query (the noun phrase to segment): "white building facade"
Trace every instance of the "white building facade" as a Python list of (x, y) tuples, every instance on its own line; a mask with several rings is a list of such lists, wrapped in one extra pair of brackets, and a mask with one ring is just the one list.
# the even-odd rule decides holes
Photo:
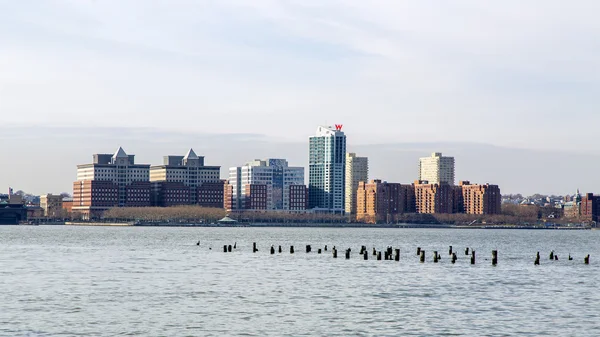
[(267, 185), (267, 210), (290, 210), (290, 185), (304, 185), (304, 167), (289, 167), (287, 161), (283, 159), (271, 159), (261, 160), (257, 159), (239, 167), (233, 167), (229, 169), (229, 183), (232, 187), (232, 204), (234, 209), (243, 209), (245, 204), (246, 190), (249, 184), (263, 185)]
[(446, 183), (444, 184), (454, 185), (455, 181), (455, 162), (454, 157), (446, 157), (442, 156), (442, 153), (436, 152), (429, 157), (420, 158), (419, 167), (419, 180), (424, 180), (431, 184), (439, 184)]
[(354, 153), (347, 153), (346, 157), (345, 192), (345, 212), (348, 214), (356, 214), (356, 194), (359, 182), (362, 181), (366, 183), (368, 182), (368, 157), (359, 157)]

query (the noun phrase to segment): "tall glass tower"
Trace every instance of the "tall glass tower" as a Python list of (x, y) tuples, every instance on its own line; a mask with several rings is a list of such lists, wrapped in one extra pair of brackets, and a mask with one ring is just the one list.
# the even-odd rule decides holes
[(335, 127), (319, 126), (315, 136), (309, 137), (309, 208), (313, 209), (316, 208), (330, 211), (343, 213), (345, 205), (344, 199), (345, 171), (346, 135), (341, 131), (342, 125), (336, 125)]

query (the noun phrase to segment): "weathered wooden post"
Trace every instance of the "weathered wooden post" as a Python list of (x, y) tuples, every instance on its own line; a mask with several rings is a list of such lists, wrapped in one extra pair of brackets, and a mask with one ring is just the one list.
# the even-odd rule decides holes
[(328, 246), (326, 245), (325, 244), (324, 251), (328, 251)]
[(333, 258), (337, 258), (337, 249), (333, 249)]
[(255, 241), (253, 244), (253, 253), (256, 253), (258, 251), (257, 246)]
[(382, 259), (381, 252), (380, 250), (378, 253), (377, 251), (377, 260), (381, 260)]
[(421, 248), (419, 247), (417, 247), (417, 255), (420, 255), (421, 253)]
[(228, 252), (232, 252), (232, 246), (230, 245), (228, 245)]
[(368, 260), (368, 253), (366, 250), (363, 254), (364, 260)]
[(585, 265), (589, 264), (590, 259), (590, 255), (589, 254), (585, 257), (584, 258), (584, 264), (587, 264)]
[(568, 258), (569, 261), (574, 259), (572, 257), (570, 254), (570, 252)]
[(290, 246), (290, 254), (294, 254), (294, 246), (292, 246), (294, 245)]
[(424, 250), (420, 250), (420, 262), (423, 263), (425, 262), (425, 252)]
[(401, 249), (397, 248), (395, 250), (395, 261), (399, 261), (400, 259), (400, 250)]
[(237, 242), (234, 242), (234, 247), (232, 248), (237, 249)]
[(434, 263), (438, 263), (438, 252), (436, 251), (432, 252), (434, 253)]
[(311, 246), (310, 245), (306, 245), (306, 253), (310, 253), (311, 251)]
[(468, 246), (465, 250), (465, 255), (469, 255), (469, 249)]
[(377, 253), (375, 247), (373, 247), (373, 255), (376, 255)]
[(476, 259), (475, 250), (472, 250), (471, 263), (473, 266), (475, 263)]
[(278, 253), (282, 253), (282, 247), (280, 244), (278, 247)]
[(456, 253), (453, 253), (452, 256), (452, 263), (454, 264), (456, 262), (457, 258)]
[(498, 256), (497, 250), (493, 250), (492, 253), (492, 265), (495, 266), (497, 265), (497, 254)]
[(556, 253), (554, 256), (554, 260), (557, 261), (559, 260), (558, 256)]
[(275, 254), (275, 250), (274, 246), (271, 246), (270, 251), (271, 254)]
[(321, 248), (318, 249), (318, 254), (321, 254), (322, 252)]
[(540, 254), (541, 253), (537, 252), (535, 262), (534, 260), (534, 265), (540, 265)]
[(550, 260), (554, 260), (554, 253), (553, 249), (550, 253), (549, 258)]
[(350, 254), (351, 250), (349, 247), (346, 251), (345, 256), (346, 259), (350, 259)]
[(227, 252), (227, 245), (224, 245), (223, 248), (223, 250), (226, 254)]
[(199, 240), (196, 244), (198, 247), (200, 245), (200, 241)]
[(453, 251), (452, 246), (449, 246), (449, 255), (452, 255), (453, 253)]

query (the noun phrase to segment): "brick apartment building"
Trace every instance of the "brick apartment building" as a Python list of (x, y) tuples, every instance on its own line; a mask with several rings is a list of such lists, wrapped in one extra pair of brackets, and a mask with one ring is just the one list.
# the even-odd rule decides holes
[(388, 222), (393, 221), (394, 215), (398, 214), (414, 212), (414, 190), (412, 185), (404, 185), (397, 183), (382, 182), (381, 180), (373, 180), (368, 183), (363, 181), (359, 182), (356, 194), (356, 215), (359, 222), (371, 223)]
[(449, 184), (441, 183), (443, 184), (431, 184), (427, 181), (422, 180), (418, 180), (414, 182), (416, 212), (419, 213), (431, 214), (442, 213), (453, 213), (456, 211), (455, 196), (455, 187)]
[(496, 185), (484, 184), (486, 185), (472, 184), (468, 181), (460, 181), (458, 187), (462, 193), (458, 196), (462, 196), (460, 200), (461, 205), (461, 212), (468, 214), (501, 214), (501, 196), (499, 187)]

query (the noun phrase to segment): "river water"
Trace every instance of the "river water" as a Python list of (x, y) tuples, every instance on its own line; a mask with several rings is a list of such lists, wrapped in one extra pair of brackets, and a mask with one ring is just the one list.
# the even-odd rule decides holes
[[(441, 229), (289, 228), (176, 228), (36, 226), (0, 226), (0, 336), (7, 336), (423, 336), (600, 336), (600, 231)], [(401, 249), (401, 261), (376, 261), (371, 254), (366, 262), (358, 254), (361, 245), (381, 250), (390, 245)], [(473, 267), (464, 252), (465, 246), (476, 249), (477, 262)], [(458, 253), (458, 263), (451, 265), (448, 250), (451, 244)], [(415, 253), (418, 246), (426, 250), (427, 261), (422, 264)], [(492, 249), (499, 250), (499, 263), (495, 268), (490, 263)], [(270, 256), (270, 245), (283, 245), (284, 253)], [(223, 253), (223, 244), (238, 245), (233, 253)], [(533, 266), (536, 251), (541, 253), (541, 266)], [(439, 263), (432, 263), (435, 249), (443, 256)], [(339, 248), (338, 259), (332, 257), (330, 248), (335, 245)], [(344, 249), (352, 247), (351, 260), (344, 259)], [(548, 255), (552, 249), (560, 258), (550, 262)], [(326, 245), (330, 250), (319, 255), (316, 250)], [(591, 264), (584, 265), (583, 257), (591, 254)], [(252, 253), (252, 242), (258, 243), (259, 252)], [(313, 252), (305, 253), (306, 244), (312, 244)], [(289, 254), (289, 245), (295, 245), (295, 254)]]

